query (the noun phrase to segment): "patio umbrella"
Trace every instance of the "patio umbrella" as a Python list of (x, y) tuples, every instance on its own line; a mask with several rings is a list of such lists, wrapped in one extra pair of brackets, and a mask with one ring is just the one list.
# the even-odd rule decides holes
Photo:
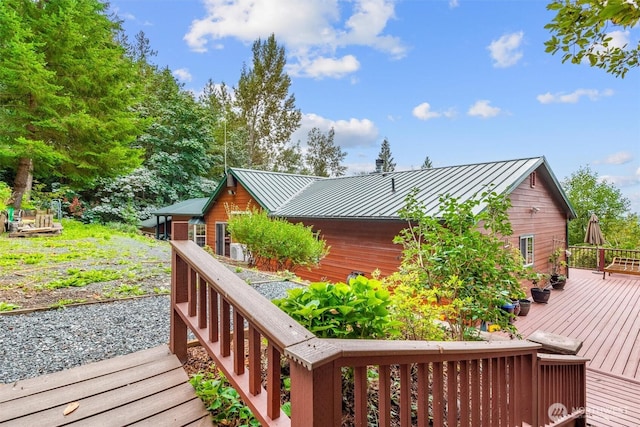
[(604, 244), (605, 240), (600, 227), (598, 217), (593, 213), (590, 218), (588, 223), (584, 241), (585, 242), (596, 246), (596, 259), (597, 269), (599, 272), (599, 261), (598, 246)]

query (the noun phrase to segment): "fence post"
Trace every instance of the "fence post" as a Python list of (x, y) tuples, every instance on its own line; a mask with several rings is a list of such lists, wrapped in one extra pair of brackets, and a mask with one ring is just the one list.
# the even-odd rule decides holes
[[(172, 249), (171, 299), (170, 316), (170, 332), (169, 343), (170, 351), (177, 356), (182, 363), (185, 363), (187, 359), (187, 326), (176, 309), (176, 304), (188, 301), (189, 267), (185, 260), (182, 259), (174, 248)], [(188, 224), (184, 223), (174, 223), (172, 226), (172, 236), (177, 239), (181, 240), (185, 240), (188, 235)], [(182, 239), (183, 235), (186, 238)]]
[(315, 427), (336, 426), (341, 424), (340, 416), (342, 412), (341, 403), (342, 399), (341, 390), (341, 376), (339, 368), (334, 367), (334, 363), (330, 362), (322, 366), (310, 369), (290, 359), (291, 391), (291, 427)]
[(605, 267), (605, 249), (603, 248), (598, 248), (598, 261), (599, 271), (603, 272)]

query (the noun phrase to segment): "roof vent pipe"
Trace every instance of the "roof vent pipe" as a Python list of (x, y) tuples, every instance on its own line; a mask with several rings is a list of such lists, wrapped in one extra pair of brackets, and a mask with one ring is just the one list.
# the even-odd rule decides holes
[(382, 173), (382, 168), (384, 164), (384, 160), (380, 158), (378, 158), (375, 163), (376, 165), (376, 172), (380, 173), (381, 171)]
[(395, 180), (396, 179), (392, 178), (391, 179), (392, 192), (395, 192), (396, 191), (395, 186)]

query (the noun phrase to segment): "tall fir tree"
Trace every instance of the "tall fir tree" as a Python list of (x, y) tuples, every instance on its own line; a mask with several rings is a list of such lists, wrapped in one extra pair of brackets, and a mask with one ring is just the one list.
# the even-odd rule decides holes
[(57, 180), (75, 187), (87, 186), (99, 176), (114, 176), (141, 164), (140, 151), (132, 145), (144, 125), (132, 107), (138, 102), (139, 88), (136, 70), (122, 45), (117, 42), (121, 28), (107, 16), (106, 5), (98, 0), (37, 0), (33, 1), (3, 0), (0, 4), (0, 120), (3, 130), (0, 136), (0, 166), (11, 170), (14, 177), (14, 206), (19, 209), (25, 194), (29, 193), (33, 176), (49, 180)]
[(386, 137), (381, 144), (380, 152), (378, 158), (383, 161), (382, 166), (382, 172), (391, 172), (395, 171), (396, 164), (392, 155), (389, 142)]
[(431, 160), (429, 156), (426, 156), (426, 157), (421, 167), (421, 169), (429, 169), (433, 167), (432, 161)]

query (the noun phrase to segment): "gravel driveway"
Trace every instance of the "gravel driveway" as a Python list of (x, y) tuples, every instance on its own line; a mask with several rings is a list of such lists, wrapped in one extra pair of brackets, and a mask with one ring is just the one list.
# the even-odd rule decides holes
[[(0, 314), (0, 383), (8, 383), (126, 354), (168, 343), (169, 329), (170, 296), (163, 295), (103, 303), (91, 304), (20, 314)], [(293, 282), (279, 281), (273, 276), (251, 270), (236, 271), (236, 267), (228, 267), (268, 299), (284, 297), (286, 289), (300, 285)]]

